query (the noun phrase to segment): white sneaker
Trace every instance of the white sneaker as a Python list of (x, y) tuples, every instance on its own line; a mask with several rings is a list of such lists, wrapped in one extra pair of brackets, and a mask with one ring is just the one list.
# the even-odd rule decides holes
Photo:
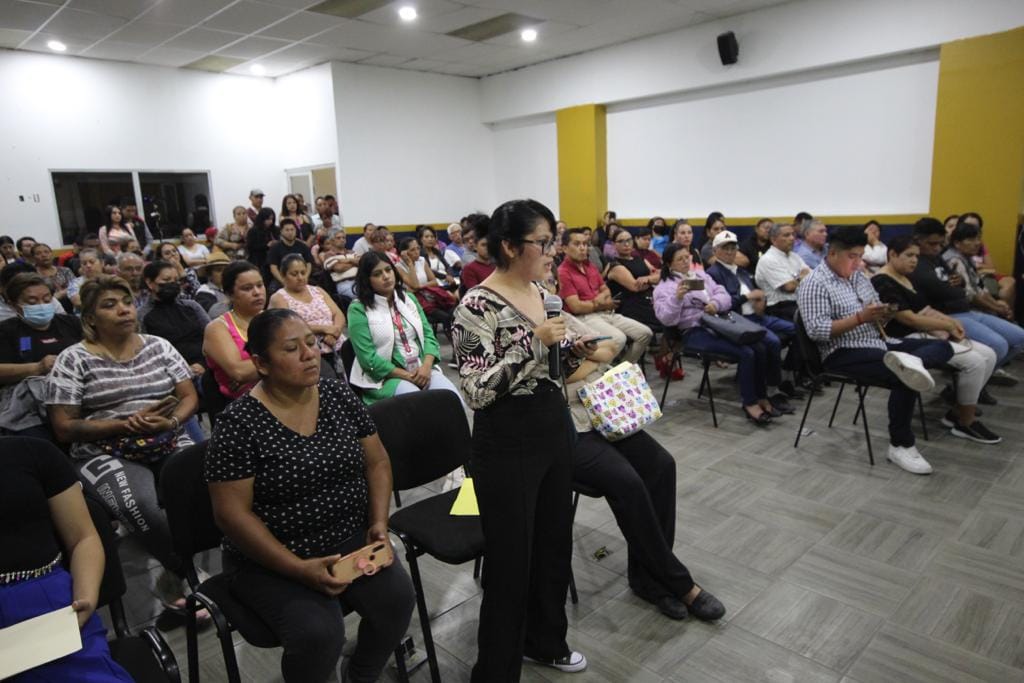
[(574, 673), (582, 671), (587, 668), (587, 661), (584, 655), (580, 652), (572, 651), (567, 655), (555, 660), (545, 660), (535, 659), (528, 656), (523, 657), (524, 661), (548, 666), (559, 670), (566, 673)]
[(884, 365), (897, 376), (903, 384), (917, 392), (922, 392), (935, 388), (935, 382), (931, 375), (924, 366), (920, 358), (904, 352), (896, 351), (888, 351), (883, 358)]
[(921, 455), (915, 446), (907, 447), (898, 447), (890, 444), (888, 449), (887, 460), (907, 471), (916, 474), (930, 474), (933, 470), (930, 464)]

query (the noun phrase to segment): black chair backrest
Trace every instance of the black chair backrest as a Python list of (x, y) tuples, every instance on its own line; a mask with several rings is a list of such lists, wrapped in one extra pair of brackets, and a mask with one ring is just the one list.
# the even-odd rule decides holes
[(173, 548), (176, 554), (189, 564), (196, 553), (218, 547), (223, 536), (214, 520), (212, 506), (204, 476), (204, 462), (208, 441), (184, 449), (169, 456), (161, 471), (159, 486), (169, 525)]
[(85, 498), (91, 519), (99, 535), (104, 552), (105, 560), (105, 568), (100, 587), (97, 607), (103, 607), (123, 596), (127, 589), (126, 582), (117, 547), (117, 538), (112, 527), (112, 519), (109, 511), (103, 504), (87, 496)]
[(820, 351), (817, 345), (809, 336), (804, 325), (799, 311), (797, 311), (794, 317), (794, 323), (796, 331), (796, 337), (798, 345), (804, 364), (806, 373), (813, 378), (822, 374), (823, 368)]
[(212, 420), (215, 416), (220, 414), (228, 405), (229, 399), (223, 395), (220, 391), (212, 371), (208, 370), (200, 377), (200, 385), (202, 393), (201, 410), (208, 413)]
[(390, 457), (394, 490), (399, 491), (421, 486), (446, 475), (468, 461), (471, 449), (470, 431), (461, 401), (455, 393), (447, 390), (427, 390), (396, 396), (370, 405), (369, 411), (375, 422), (381, 439)]
[[(351, 378), (351, 371), (356, 360), (354, 348), (350, 339), (346, 339), (343, 343), (339, 351), (341, 360), (346, 374), (346, 378)], [(352, 389), (356, 389), (354, 385)]]

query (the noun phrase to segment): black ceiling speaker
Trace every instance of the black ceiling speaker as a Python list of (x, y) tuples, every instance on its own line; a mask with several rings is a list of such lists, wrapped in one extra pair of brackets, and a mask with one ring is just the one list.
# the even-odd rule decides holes
[(738, 60), (739, 46), (735, 34), (731, 31), (718, 35), (717, 40), (718, 50), (722, 64), (727, 65), (735, 64)]

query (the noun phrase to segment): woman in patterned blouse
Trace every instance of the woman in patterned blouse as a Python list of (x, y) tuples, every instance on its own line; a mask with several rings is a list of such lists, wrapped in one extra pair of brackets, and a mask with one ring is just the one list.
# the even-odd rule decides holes
[[(586, 669), (586, 658), (566, 644), (567, 622), (564, 606), (570, 574), (572, 442), (569, 418), (559, 385), (549, 377), (548, 348), (562, 348), (566, 326), (561, 316), (545, 319), (544, 290), (535, 281), (543, 280), (552, 263), (555, 219), (550, 210), (532, 199), (503, 203), (486, 224), (477, 227), (479, 237), (485, 234), (498, 269), (464, 297), (454, 316), (453, 334), (463, 394), (475, 413), (471, 466), (484, 530), (487, 574), (478, 633), (479, 657), (471, 675), (474, 682), (499, 683), (519, 680), (523, 658), (570, 672)], [(584, 346), (577, 345), (565, 356), (569, 374), (578, 364)]]

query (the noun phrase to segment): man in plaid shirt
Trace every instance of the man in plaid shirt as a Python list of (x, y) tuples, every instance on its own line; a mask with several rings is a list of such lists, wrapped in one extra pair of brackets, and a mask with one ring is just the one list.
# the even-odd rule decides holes
[(918, 474), (929, 474), (933, 469), (916, 448), (911, 423), (919, 391), (934, 388), (934, 381), (927, 369), (943, 366), (952, 356), (952, 347), (947, 343), (935, 340), (907, 339), (889, 339), (883, 334), (881, 323), (891, 315), (889, 307), (880, 302), (870, 282), (860, 269), (867, 237), (861, 228), (848, 227), (835, 230), (829, 241), (827, 254), (820, 264), (798, 288), (798, 304), (801, 320), (810, 338), (816, 342), (821, 353), (825, 369), (882, 383), (890, 388), (888, 407), (890, 442), (887, 459), (907, 471)]

